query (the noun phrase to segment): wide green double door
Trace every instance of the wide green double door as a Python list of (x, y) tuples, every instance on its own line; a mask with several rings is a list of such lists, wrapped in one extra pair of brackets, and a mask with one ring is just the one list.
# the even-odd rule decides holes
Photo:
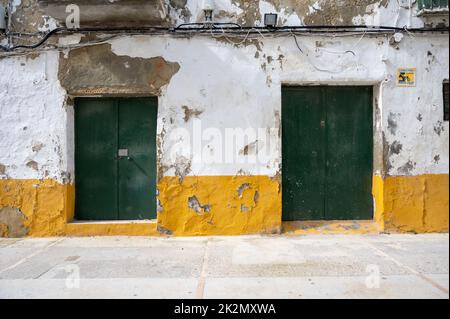
[(373, 132), (372, 87), (362, 87), (326, 86), (312, 87), (283, 87), (282, 100), (282, 151), (283, 219), (288, 221), (297, 220), (336, 220), (373, 219), (372, 179), (373, 163)]
[(77, 98), (75, 105), (75, 131), (76, 211), (75, 215), (77, 220), (138, 220), (155, 218), (156, 214), (156, 144), (157, 102), (156, 98)]

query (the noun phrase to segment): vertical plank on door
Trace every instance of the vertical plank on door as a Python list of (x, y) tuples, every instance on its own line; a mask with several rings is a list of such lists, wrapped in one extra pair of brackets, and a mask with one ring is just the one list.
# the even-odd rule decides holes
[(282, 101), (282, 171), (283, 221), (321, 219), (325, 217), (324, 206), (325, 178), (325, 109), (321, 87), (289, 87), (283, 88)]
[(373, 159), (373, 123), (372, 96), (372, 87), (325, 87), (327, 121), (327, 153), (325, 215), (327, 220), (373, 219), (372, 183)]
[(117, 105), (113, 99), (101, 99), (77, 98), (75, 105), (75, 153), (76, 205), (76, 219), (83, 220), (114, 220), (118, 218), (117, 177)]
[(119, 220), (134, 220), (151, 219), (156, 218), (156, 146), (157, 102), (157, 98), (141, 98), (125, 99), (119, 99), (119, 149), (127, 149), (129, 153), (128, 157), (119, 158), (119, 182), (118, 186), (119, 206)]

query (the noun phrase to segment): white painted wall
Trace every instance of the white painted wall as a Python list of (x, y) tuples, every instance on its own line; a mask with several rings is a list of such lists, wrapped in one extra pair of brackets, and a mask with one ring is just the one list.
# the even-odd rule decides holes
[[(23, 179), (52, 178), (62, 182), (66, 181), (72, 171), (72, 158), (68, 161), (68, 145), (67, 140), (71, 130), (67, 128), (67, 117), (71, 115), (66, 112), (64, 105), (65, 91), (61, 88), (57, 77), (58, 61), (59, 54), (55, 52), (47, 52), (37, 56), (0, 58), (0, 162), (5, 168), (5, 175), (0, 175), (0, 178)], [(32, 167), (37, 164), (37, 171)]]
[[(389, 173), (393, 175), (404, 175), (402, 167), (410, 161), (414, 167), (411, 171), (411, 175), (442, 173), (449, 173), (449, 122), (443, 122), (443, 90), (442, 86), (443, 80), (449, 77), (449, 49), (448, 37), (425, 35), (427, 36), (406, 37), (401, 44), (399, 51), (390, 48), (387, 64), (387, 80), (383, 87), (383, 123), (386, 140), (391, 144), (397, 141), (403, 145), (402, 152), (391, 157), (392, 168)], [(398, 88), (392, 78), (398, 66), (407, 67), (417, 67), (417, 86), (413, 88)], [(389, 121), (394, 121), (398, 124), (396, 130), (390, 129)], [(439, 155), (439, 160), (434, 159)]]
[[(398, 50), (389, 45), (388, 37), (361, 36), (336, 38), (324, 37), (297, 37), (303, 53), (299, 51), (292, 37), (260, 39), (262, 50), (256, 59), (257, 47), (253, 45), (237, 48), (231, 44), (208, 38), (174, 39), (167, 37), (150, 38), (146, 37), (126, 37), (111, 42), (114, 54), (147, 58), (162, 55), (166, 60), (180, 62), (181, 69), (174, 77), (160, 99), (160, 129), (166, 131), (164, 165), (171, 166), (176, 161), (170, 158), (169, 153), (175, 143), (167, 138), (173, 130), (182, 127), (194, 134), (192, 121), (184, 123), (182, 105), (204, 111), (200, 116), (203, 128), (218, 128), (223, 132), (228, 128), (277, 128), (275, 112), (281, 112), (281, 84), (296, 84), (373, 85), (382, 83), (382, 126), (388, 144), (397, 141), (403, 145), (402, 151), (391, 158), (392, 166), (388, 174), (403, 175), (401, 168), (411, 159), (414, 167), (409, 173), (414, 175), (428, 173), (448, 173), (448, 122), (443, 122), (442, 81), (448, 77), (448, 38), (444, 35), (418, 35), (406, 36), (399, 45)], [(242, 170), (250, 174), (275, 175), (281, 161), (279, 152), (272, 152), (270, 162), (257, 165), (253, 163), (217, 164), (193, 163), (192, 170), (194, 175), (233, 175)], [(417, 86), (411, 88), (397, 87), (395, 80), (397, 67), (417, 67)], [(389, 113), (397, 113), (397, 131), (394, 136), (388, 128)], [(277, 145), (276, 150), (280, 150), (280, 140), (275, 129), (271, 135), (271, 141)], [(443, 130), (439, 136), (434, 129), (436, 125)], [(246, 144), (237, 145), (237, 151), (243, 148)], [(319, 40), (324, 47), (315, 46)], [(267, 60), (269, 56), (274, 60), (269, 64)], [(351, 49), (356, 55), (345, 52)], [(435, 161), (437, 154), (441, 159)], [(419, 112), (422, 120), (418, 120)]]
[[(192, 154), (183, 156), (193, 159), (190, 175), (234, 175), (240, 173), (260, 175), (275, 175), (279, 170), (281, 159), (281, 140), (278, 135), (281, 106), (281, 85), (286, 84), (381, 85), (382, 131), (388, 144), (396, 142), (402, 145), (401, 153), (390, 156), (391, 167), (388, 173), (392, 175), (435, 173), (448, 173), (449, 157), (448, 145), (449, 123), (443, 121), (442, 81), (448, 78), (449, 34), (405, 34), (397, 49), (389, 44), (389, 36), (382, 35), (326, 36), (297, 36), (302, 52), (298, 49), (292, 36), (257, 36), (254, 44), (236, 46), (224, 39), (220, 40), (209, 35), (186, 38), (167, 36), (126, 36), (110, 40), (113, 52), (118, 55), (147, 58), (161, 56), (168, 61), (180, 63), (180, 69), (159, 97), (159, 134), (164, 136), (162, 164), (170, 168), (165, 175), (175, 175), (173, 166), (184, 159), (179, 156), (171, 156), (171, 152), (180, 141), (172, 139), (180, 129), (185, 129), (193, 140), (195, 123), (201, 123), (203, 130), (212, 128), (224, 135), (227, 128), (271, 129), (266, 139), (251, 137), (236, 146), (237, 162), (207, 163), (204, 155), (212, 156), (220, 154), (217, 146), (212, 150), (207, 146), (213, 142), (210, 135), (199, 148), (192, 149)], [(59, 54), (56, 50), (48, 50), (33, 58), (22, 56), (0, 57), (0, 163), (7, 169), (0, 178), (52, 178), (62, 182), (74, 176), (73, 141), (73, 109), (65, 104), (66, 95), (59, 83), (57, 74)], [(409, 23), (410, 11), (399, 7), (394, 0), (387, 8), (375, 6), (374, 13), (360, 18), (373, 24), (403, 26)], [(239, 151), (256, 140), (260, 152), (269, 145), (273, 146), (266, 161), (257, 163), (245, 162), (248, 156), (239, 155)], [(397, 67), (417, 67), (417, 86), (412, 88), (397, 87), (395, 79)], [(230, 0), (216, 0), (219, 9), (241, 12)], [(203, 112), (197, 118), (193, 117), (186, 123), (183, 106)], [(198, 1), (188, 0), (188, 5), (194, 17), (200, 14)], [(281, 16), (289, 23), (297, 24), (301, 18), (281, 12)], [(59, 41), (60, 45), (78, 43), (81, 38), (72, 36)], [(259, 5), (261, 13), (272, 10), (270, 4), (260, 0)], [(424, 26), (421, 20), (412, 16), (411, 27)], [(37, 163), (38, 170), (28, 166), (33, 161)], [(409, 161), (411, 168), (406, 172), (404, 168)], [(396, 121), (396, 131), (392, 130), (392, 121)], [(202, 160), (198, 160), (199, 156), (205, 150)], [(188, 145), (184, 139), (181, 144)]]

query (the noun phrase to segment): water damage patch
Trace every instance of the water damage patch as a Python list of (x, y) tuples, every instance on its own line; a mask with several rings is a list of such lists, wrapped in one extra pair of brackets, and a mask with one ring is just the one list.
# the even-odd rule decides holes
[(411, 175), (413, 170), (415, 169), (416, 163), (415, 163), (410, 160), (409, 161), (400, 167), (398, 169), (398, 173), (402, 174), (403, 175)]
[(164, 176), (158, 183), (158, 198), (165, 212), (158, 214), (158, 225), (166, 229), (171, 229), (176, 236), (223, 235), (266, 233), (279, 233), (281, 226), (281, 196), (278, 183), (267, 176), (186, 176), (181, 184), (177, 176)]
[[(122, 27), (163, 26), (168, 24), (167, 8), (165, 1), (157, 0), (67, 0), (62, 1), (50, 0), (28, 0), (23, 2), (38, 2), (40, 10), (63, 24), (66, 20), (68, 14), (66, 10), (68, 4), (75, 4), (79, 6), (80, 10), (80, 20), (84, 27), (90, 27), (101, 26), (102, 28), (113, 27), (117, 28)], [(181, 2), (172, 0), (171, 2)]]
[(26, 164), (26, 166), (36, 171), (38, 171), (38, 163), (36, 161), (30, 160), (32, 161), (28, 161)]
[(390, 145), (389, 150), (389, 154), (390, 156), (395, 154), (398, 155), (402, 151), (403, 147), (403, 146), (399, 141), (395, 141)]
[(204, 112), (202, 110), (192, 109), (187, 106), (182, 106), (182, 107), (184, 111), (184, 122), (188, 122), (192, 117), (197, 118)]
[(6, 207), (4, 208), (0, 208), (0, 237), (15, 238), (20, 238), (25, 237), (28, 233), (28, 228), (24, 224), (26, 218), (24, 214), (17, 208)]
[[(306, 0), (302, 1), (294, 0), (265, 0), (264, 2), (271, 3), (278, 12), (283, 12), (287, 16), (293, 14), (297, 15), (305, 25), (353, 25), (353, 18), (373, 13), (376, 5), (387, 7), (389, 0), (359, 0), (339, 1), (317, 0)], [(232, 0), (232, 3), (241, 9), (242, 13), (237, 16), (237, 22), (244, 26), (254, 26), (263, 19), (260, 10), (260, 0)], [(287, 21), (281, 20), (280, 23), (283, 24)]]
[(397, 130), (398, 126), (397, 121), (398, 114), (390, 113), (389, 112), (388, 121), (388, 128), (389, 132), (393, 135), (396, 135)]
[(197, 214), (201, 215), (206, 214), (211, 212), (211, 205), (203, 205), (201, 204), (196, 196), (193, 196), (188, 198), (188, 207), (192, 210)]
[(444, 126), (442, 121), (438, 121), (434, 126), (434, 131), (437, 135), (441, 136), (441, 135), (445, 130)]
[(187, 0), (169, 0), (169, 4), (171, 9), (176, 10), (179, 14), (180, 18), (182, 18), (184, 22), (189, 22), (191, 17), (192, 17), (192, 14), (187, 6)]
[(248, 195), (243, 196), (245, 192), (252, 190), (252, 185), (249, 183), (243, 183), (238, 187), (237, 192), (239, 200), (243, 202), (240, 205), (240, 211), (244, 213), (247, 213), (252, 211), (258, 205), (259, 199), (259, 192), (260, 191), (256, 190), (253, 192), (248, 192)]
[(241, 150), (240, 150), (239, 154), (244, 156), (253, 155), (258, 153), (258, 140), (247, 145)]
[(245, 183), (241, 185), (240, 185), (238, 189), (237, 188), (237, 192), (240, 199), (241, 197), (242, 199), (244, 191), (250, 189), (250, 187), (251, 187), (249, 183)]
[(63, 87), (71, 94), (143, 94), (160, 95), (162, 87), (168, 84), (173, 76), (179, 71), (180, 67), (178, 63), (166, 61), (163, 57), (143, 58), (134, 58), (127, 56), (118, 56), (111, 51), (111, 44), (102, 44), (100, 45), (90, 46), (71, 50), (66, 57), (64, 53), (60, 53), (59, 74), (58, 72), (59, 79)]
[(160, 234), (164, 235), (168, 235), (169, 236), (173, 235), (173, 232), (170, 230), (160, 225), (157, 226), (157, 230)]

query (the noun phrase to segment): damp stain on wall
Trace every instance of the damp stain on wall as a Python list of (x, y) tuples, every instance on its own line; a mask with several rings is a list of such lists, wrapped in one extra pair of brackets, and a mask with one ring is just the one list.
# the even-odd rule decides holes
[(0, 208), (0, 237), (4, 237), (17, 238), (25, 237), (28, 233), (28, 229), (25, 225), (26, 216), (17, 208), (9, 207)]
[(64, 235), (66, 223), (73, 219), (74, 199), (74, 189), (73, 185), (69, 184), (64, 185), (52, 180), (10, 180), (0, 180), (0, 225), (4, 236), (13, 237), (19, 237), (26, 236), (38, 237), (57, 236)]
[[(362, 16), (373, 13), (374, 5), (385, 7), (389, 4), (389, 0), (359, 0), (337, 1), (315, 0), (298, 1), (296, 0), (267, 0), (266, 2), (270, 4), (279, 12), (283, 11), (285, 16), (296, 14), (305, 25), (352, 25), (354, 17)], [(231, 0), (233, 4), (241, 9), (242, 13), (237, 16), (237, 22), (242, 25), (247, 26), (254, 26), (259, 22), (263, 21), (263, 17), (260, 11), (260, 0), (256, 1), (252, 0)], [(285, 21), (281, 21), (283, 24)]]
[(158, 213), (158, 227), (175, 236), (204, 235), (230, 235), (264, 233), (279, 233), (281, 229), (281, 195), (278, 191), (279, 183), (267, 176), (186, 176), (181, 184), (177, 177), (165, 176), (158, 185), (159, 193), (158, 198), (165, 210)]
[(142, 94), (161, 95), (161, 88), (168, 84), (173, 76), (179, 71), (180, 65), (175, 62), (170, 62), (161, 57), (145, 58), (134, 58), (126, 56), (119, 56), (111, 52), (111, 44), (100, 44), (102, 45), (89, 46), (71, 50), (66, 56), (62, 52), (60, 56), (59, 73), (58, 73), (61, 84), (70, 94), (100, 94), (104, 93), (113, 94)]

